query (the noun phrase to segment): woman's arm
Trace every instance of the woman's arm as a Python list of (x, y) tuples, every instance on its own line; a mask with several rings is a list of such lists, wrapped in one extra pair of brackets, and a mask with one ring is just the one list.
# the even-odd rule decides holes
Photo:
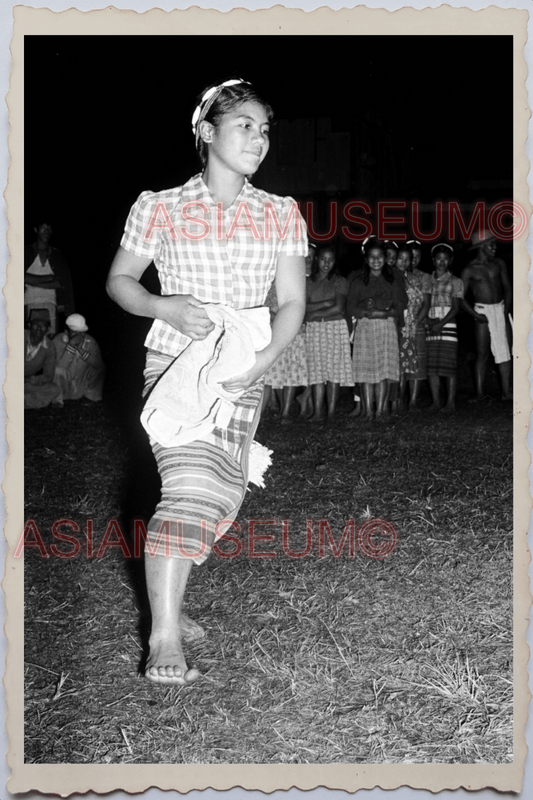
[(429, 324), (432, 330), (435, 331), (440, 332), (446, 323), (452, 321), (457, 315), (461, 307), (461, 297), (452, 297), (452, 305), (450, 311), (446, 314), (444, 318), (440, 320), (433, 320), (429, 319)]
[(408, 305), (408, 298), (403, 281), (397, 280), (396, 277), (393, 283), (392, 302), (386, 316), (401, 320), (403, 317), (403, 313)]
[(306, 312), (311, 313), (318, 310), (327, 308), (331, 307), (335, 303), (335, 299), (331, 298), (330, 299), (314, 301), (307, 301), (306, 306)]
[(137, 256), (120, 246), (111, 266), (106, 285), (107, 294), (123, 309), (135, 315), (163, 320), (185, 335), (197, 340), (202, 340), (213, 330), (214, 325), (202, 307), (202, 303), (191, 295), (178, 295), (162, 296), (151, 294), (138, 282), (151, 262), (151, 259)]
[(247, 372), (233, 378), (223, 384), (224, 388), (229, 391), (238, 391), (248, 388), (255, 383), (274, 362), (293, 339), (300, 329), (303, 319), (306, 305), (305, 298), (305, 260), (303, 256), (280, 256), (278, 260), (275, 282), (279, 308), (273, 323), (271, 342), (267, 347), (256, 353), (256, 364)]
[(347, 298), (345, 294), (336, 294), (334, 301), (328, 301), (329, 305), (324, 307), (320, 310), (313, 311), (311, 314), (306, 313), (306, 321), (325, 320), (340, 316), (346, 317), (346, 304)]
[(427, 293), (424, 293), (423, 298), (423, 302), (417, 314), (415, 321), (416, 325), (421, 324), (426, 318), (428, 314), (431, 303), (431, 295)]

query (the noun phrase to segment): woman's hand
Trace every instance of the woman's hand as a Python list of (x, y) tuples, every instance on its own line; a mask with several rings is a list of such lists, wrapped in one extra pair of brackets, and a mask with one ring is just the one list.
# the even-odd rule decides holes
[(117, 251), (107, 279), (106, 288), (110, 297), (128, 312), (140, 316), (164, 320), (174, 328), (190, 338), (198, 340), (204, 339), (215, 327), (205, 311), (201, 302), (190, 294), (165, 296), (155, 295), (145, 289), (139, 282), (145, 271), (152, 262), (152, 258), (136, 256), (120, 246)]
[(157, 317), (165, 321), (180, 332), (194, 340), (204, 340), (211, 332), (215, 326), (203, 308), (203, 304), (193, 296), (189, 295), (179, 295), (163, 296), (158, 299), (156, 305)]
[(246, 372), (233, 377), (222, 384), (223, 388), (227, 391), (232, 392), (238, 392), (249, 388), (258, 381), (260, 377), (264, 374), (271, 365), (271, 359), (269, 359), (266, 350), (256, 351), (256, 361), (252, 368)]
[(69, 342), (68, 343), (73, 347), (77, 349), (83, 342), (84, 338), (84, 334), (80, 332), (78, 332), (73, 335), (73, 336), (69, 338)]

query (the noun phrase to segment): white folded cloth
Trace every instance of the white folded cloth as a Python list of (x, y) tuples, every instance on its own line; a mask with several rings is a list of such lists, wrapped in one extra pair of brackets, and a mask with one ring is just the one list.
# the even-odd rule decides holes
[(268, 345), (271, 339), (270, 313), (267, 307), (237, 310), (222, 304), (205, 304), (203, 308), (215, 325), (214, 330), (202, 341), (193, 340), (174, 361), (158, 381), (148, 398), (141, 416), (141, 421), (149, 436), (165, 447), (179, 446), (204, 437), (216, 427), (226, 427), (234, 411), (234, 402), (243, 392), (228, 392), (222, 387), (222, 383), (237, 375), (247, 372), (255, 364), (255, 353)]

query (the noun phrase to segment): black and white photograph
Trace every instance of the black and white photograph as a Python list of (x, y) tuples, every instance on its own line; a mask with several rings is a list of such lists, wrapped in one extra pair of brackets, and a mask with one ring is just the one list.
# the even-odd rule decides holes
[(24, 36), (24, 218), (16, 261), (24, 266), (24, 526), (14, 556), (24, 561), (24, 765), (513, 765), (515, 750), (513, 634), (513, 414), (514, 402), (513, 345), (516, 274), (529, 268), (515, 256), (530, 215), (515, 196), (513, 35), (419, 34), (406, 35), (73, 35), (33, 34)]

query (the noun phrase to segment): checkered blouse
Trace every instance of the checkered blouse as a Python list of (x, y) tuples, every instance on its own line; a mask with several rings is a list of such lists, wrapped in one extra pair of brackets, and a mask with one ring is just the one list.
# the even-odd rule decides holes
[[(263, 305), (276, 273), (277, 260), (280, 255), (305, 256), (307, 252), (306, 226), (292, 197), (280, 197), (255, 188), (246, 179), (241, 191), (230, 207), (224, 210), (222, 204), (215, 204), (199, 173), (182, 186), (159, 192), (143, 192), (130, 211), (121, 243), (122, 247), (138, 256), (152, 258), (158, 271), (162, 295), (191, 294), (202, 302), (218, 302), (240, 309)], [(171, 355), (178, 355), (191, 340), (163, 320), (155, 319), (145, 342), (146, 347)]]

